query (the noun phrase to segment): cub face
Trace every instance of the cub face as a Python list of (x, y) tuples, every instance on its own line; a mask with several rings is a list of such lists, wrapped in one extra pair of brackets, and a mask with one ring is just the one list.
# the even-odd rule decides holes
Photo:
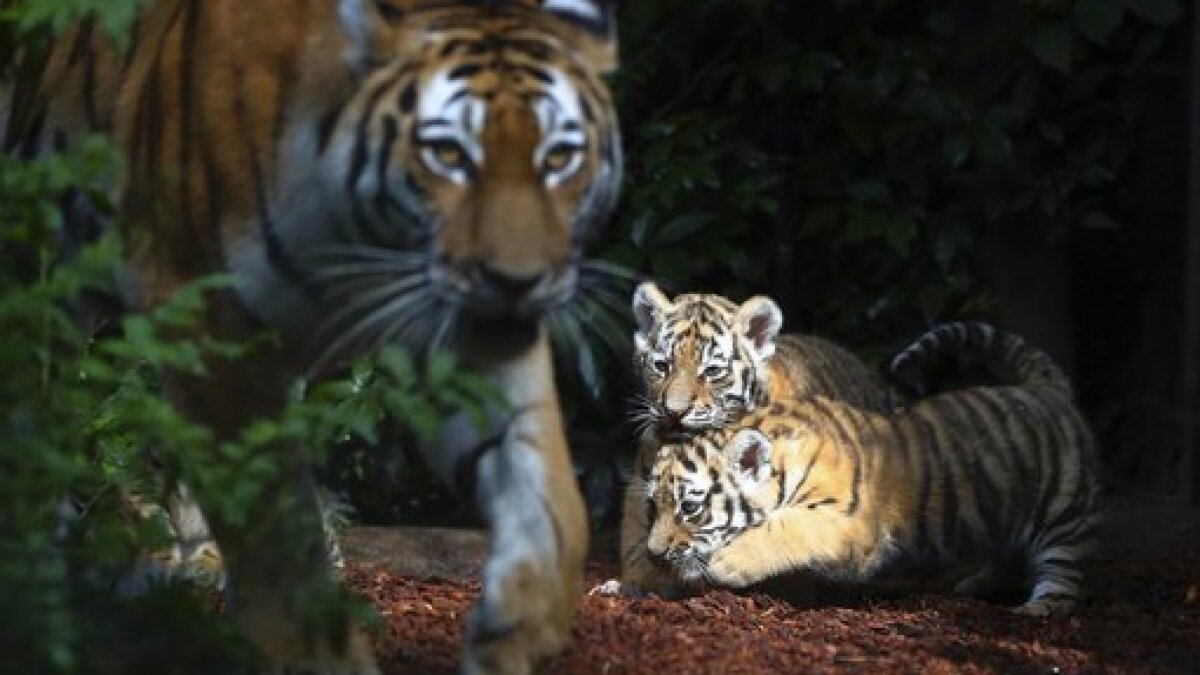
[(771, 441), (757, 429), (741, 429), (733, 433), (711, 433), (699, 435), (684, 443), (664, 445), (660, 451), (649, 484), (652, 520), (647, 546), (650, 556), (658, 562), (670, 565), (685, 582), (696, 582), (706, 578), (708, 564), (712, 556), (744, 531), (765, 521), (776, 501), (777, 491), (772, 487)]
[(636, 325), (634, 340), (636, 366), (644, 386), (644, 415), (658, 432), (692, 432), (723, 427), (755, 409), (765, 397), (768, 362), (775, 350), (775, 340), (782, 325), (782, 313), (774, 302), (764, 297), (753, 297), (739, 306), (718, 295), (684, 294), (671, 301), (652, 282), (643, 282), (635, 291), (632, 304)]

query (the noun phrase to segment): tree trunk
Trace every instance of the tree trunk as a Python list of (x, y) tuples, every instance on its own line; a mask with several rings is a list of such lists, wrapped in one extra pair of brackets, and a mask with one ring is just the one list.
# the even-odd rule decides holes
[(1192, 33), (1189, 124), (1190, 146), (1188, 182), (1188, 199), (1184, 238), (1186, 248), (1183, 296), (1183, 308), (1181, 401), (1184, 412), (1181, 427), (1183, 452), (1181, 478), (1183, 496), (1192, 502), (1200, 504), (1200, 38), (1200, 11), (1193, 6), (1192, 13), (1193, 29)]

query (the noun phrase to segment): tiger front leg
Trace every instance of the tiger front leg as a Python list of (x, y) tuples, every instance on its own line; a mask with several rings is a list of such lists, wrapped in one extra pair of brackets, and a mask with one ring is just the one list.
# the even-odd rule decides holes
[(587, 525), (583, 503), (574, 478), (555, 390), (548, 346), (543, 335), (528, 351), (509, 362), (484, 371), (508, 400), (509, 410), (494, 410), (492, 430), (481, 433), (462, 417), (449, 422), (440, 449), (427, 448), (426, 457), (442, 475), (452, 479), (463, 494), (472, 495), (490, 529), (490, 549), (483, 570), (483, 593), (468, 618), (462, 673), (517, 674), (530, 673), (560, 651), (568, 638), (573, 609), (582, 591), (582, 573), (587, 544)]
[(788, 568), (791, 562), (789, 558), (782, 554), (784, 548), (781, 543), (773, 538), (768, 527), (764, 526), (749, 530), (737, 536), (720, 549), (714, 552), (708, 561), (705, 575), (708, 580), (718, 585), (735, 588), (741, 588), (751, 585)]
[(738, 535), (710, 556), (706, 569), (706, 578), (717, 584), (737, 588), (745, 587), (780, 573), (800, 570), (818, 564), (824, 569), (845, 570), (840, 576), (853, 576), (860, 562), (851, 559), (855, 550), (864, 551), (872, 549), (870, 542), (854, 535), (857, 528), (849, 527), (843, 518), (824, 512), (806, 509), (790, 509)]

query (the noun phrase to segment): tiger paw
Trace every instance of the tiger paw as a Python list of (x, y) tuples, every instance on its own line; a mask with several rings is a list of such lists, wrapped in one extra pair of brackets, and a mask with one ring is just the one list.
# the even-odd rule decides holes
[(493, 584), (486, 584), (483, 596), (473, 610), (468, 620), (467, 640), (461, 672), (465, 675), (524, 675), (532, 672), (562, 649), (568, 636), (572, 602), (563, 579), (529, 559), (515, 564)]
[(1076, 608), (1076, 598), (1068, 597), (1056, 597), (1044, 597), (1029, 601), (1022, 605), (1016, 607), (1011, 610), (1015, 614), (1028, 617), (1041, 618), (1070, 615)]

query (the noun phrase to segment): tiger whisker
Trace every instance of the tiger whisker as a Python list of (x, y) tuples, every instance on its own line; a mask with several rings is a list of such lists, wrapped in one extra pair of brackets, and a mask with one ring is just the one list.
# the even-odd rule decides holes
[(319, 267), (313, 275), (320, 280), (334, 279), (348, 277), (410, 275), (421, 268), (402, 266), (390, 261), (357, 261)]
[(420, 320), (427, 316), (427, 310), (431, 308), (435, 302), (428, 294), (423, 296), (407, 306), (393, 318), (389, 327), (380, 334), (379, 344), (389, 344), (398, 338), (398, 342), (412, 351), (419, 351), (422, 343), (417, 338), (418, 332), (425, 323)]
[(402, 265), (414, 270), (424, 268), (428, 263), (426, 254), (422, 253), (386, 247), (346, 244), (324, 246), (310, 254), (315, 260), (341, 259), (383, 261)]
[(356, 322), (329, 345), (318, 358), (315, 366), (318, 370), (325, 365), (335, 356), (348, 346), (364, 336), (378, 329), (380, 324), (389, 322), (402, 312), (407, 313), (409, 307), (414, 303), (420, 302), (425, 298), (425, 294), (414, 294), (410, 293), (399, 297), (378, 307)]
[(449, 335), (457, 321), (456, 313), (452, 309), (448, 308), (443, 311), (443, 317), (438, 328), (435, 332), (431, 340), (430, 349), (434, 351), (441, 349), (446, 342)]
[[(396, 280), (362, 293), (352, 293), (355, 297), (331, 315), (323, 322), (324, 326), (322, 332), (333, 328), (352, 315), (377, 305), (393, 296), (401, 298), (408, 296), (409, 292), (425, 283), (425, 279), (420, 276), (412, 276)], [(350, 288), (361, 287), (360, 283)], [(338, 295), (352, 295), (344, 292)]]
[[(588, 330), (577, 330), (580, 339), (585, 339), (583, 333), (589, 332), (597, 337), (602, 344), (614, 355), (619, 355), (624, 351), (613, 335), (612, 329), (617, 329), (608, 318), (600, 314), (593, 315), (596, 321), (584, 321), (578, 314), (585, 310), (580, 303), (573, 303), (563, 307), (561, 311), (578, 328), (584, 328)], [(606, 323), (610, 330), (604, 330), (599, 323)]]
[(582, 271), (596, 273), (613, 278), (621, 279), (630, 283), (636, 283), (645, 279), (645, 275), (636, 272), (628, 268), (613, 262), (601, 259), (589, 259), (581, 262), (580, 267)]
[(608, 310), (617, 315), (626, 316), (630, 313), (630, 309), (626, 301), (614, 290), (599, 284), (590, 283), (587, 279), (581, 285), (587, 294), (603, 304)]

